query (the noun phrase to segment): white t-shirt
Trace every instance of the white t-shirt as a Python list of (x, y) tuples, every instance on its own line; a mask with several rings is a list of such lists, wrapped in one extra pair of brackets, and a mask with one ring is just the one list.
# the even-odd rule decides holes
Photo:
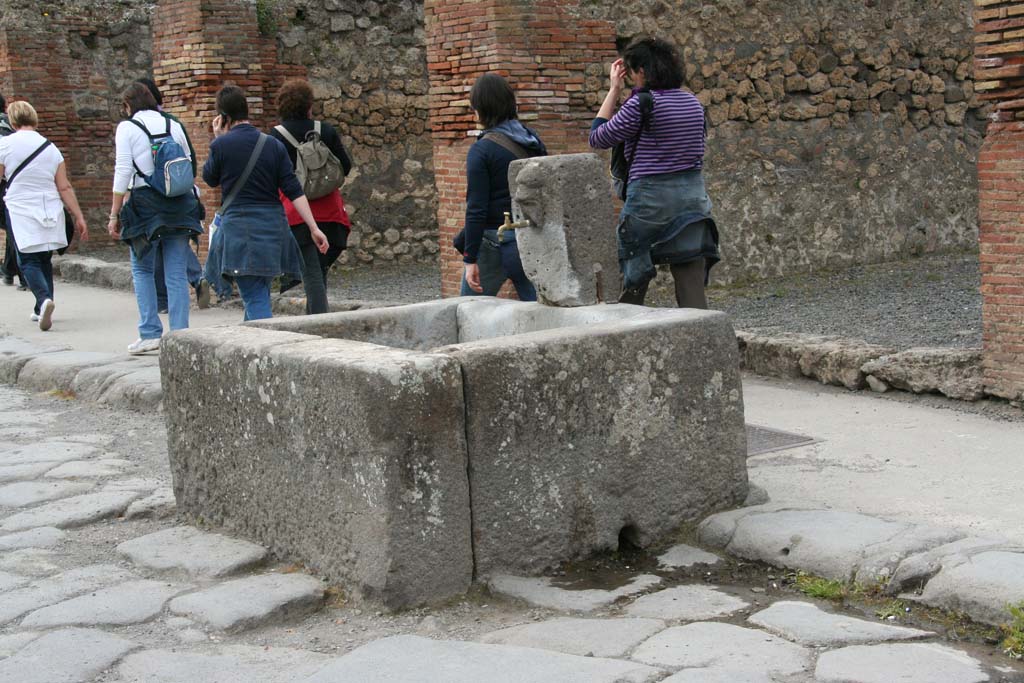
[[(122, 195), (133, 187), (145, 184), (145, 179), (136, 172), (135, 166), (148, 176), (154, 172), (154, 166), (151, 145), (149, 139), (138, 126), (128, 121), (121, 121), (116, 129), (115, 142), (115, 169), (113, 191)], [(179, 143), (186, 156), (189, 155), (188, 141), (184, 130), (180, 124), (165, 117), (161, 112), (153, 110), (141, 110), (131, 118), (144, 125), (153, 136), (165, 134), (169, 121), (172, 138)]]
[[(53, 250), (67, 246), (65, 228), (64, 207), (56, 187), (55, 175), (64, 158), (56, 146), (52, 144), (21, 170), (9, 188), (4, 198), (11, 220), (11, 225), (19, 251), (33, 253)], [(0, 139), (0, 165), (3, 165), (5, 178), (9, 177), (19, 165), (47, 140), (35, 130), (21, 130)]]

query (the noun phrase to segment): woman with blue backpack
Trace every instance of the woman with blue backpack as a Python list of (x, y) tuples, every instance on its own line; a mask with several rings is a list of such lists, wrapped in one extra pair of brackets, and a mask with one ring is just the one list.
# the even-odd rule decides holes
[[(158, 313), (157, 294), (154, 275), (156, 258), (161, 256), (167, 290), (170, 330), (186, 329), (189, 324), (190, 295), (187, 268), (190, 236), (202, 233), (199, 202), (194, 190), (194, 178), (187, 137), (180, 124), (162, 115), (152, 94), (144, 84), (132, 83), (122, 94), (123, 112), (128, 119), (118, 125), (115, 138), (116, 155), (112, 202), (107, 232), (130, 246), (133, 281), (140, 317), (138, 339), (128, 347), (128, 354), (136, 355), (158, 350), (163, 329)], [(157, 241), (163, 247), (158, 251), (152, 247)]]

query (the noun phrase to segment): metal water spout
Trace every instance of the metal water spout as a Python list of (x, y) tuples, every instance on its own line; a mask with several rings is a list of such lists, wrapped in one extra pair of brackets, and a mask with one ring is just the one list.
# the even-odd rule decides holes
[(504, 212), (505, 223), (498, 227), (497, 237), (499, 245), (502, 241), (503, 234), (508, 230), (513, 230), (531, 227), (531, 223), (527, 218), (516, 222), (512, 222), (510, 212)]

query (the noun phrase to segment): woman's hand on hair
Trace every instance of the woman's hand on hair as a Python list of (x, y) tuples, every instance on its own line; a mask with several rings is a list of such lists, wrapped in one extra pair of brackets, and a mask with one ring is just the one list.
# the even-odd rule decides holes
[(626, 68), (623, 59), (620, 58), (611, 64), (610, 71), (610, 89), (616, 92), (620, 92), (625, 88)]

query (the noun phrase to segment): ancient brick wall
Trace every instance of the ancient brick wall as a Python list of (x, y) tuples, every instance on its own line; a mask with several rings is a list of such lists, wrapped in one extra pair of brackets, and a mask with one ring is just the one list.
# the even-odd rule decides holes
[(40, 115), (40, 132), (54, 142), (65, 156), (70, 178), (88, 219), (94, 244), (109, 244), (105, 229), (110, 202), (114, 156), (113, 135), (119, 116), (119, 94), (133, 79), (150, 74), (149, 2), (126, 4), (112, 0), (96, 0), (86, 3), (52, 2), (44, 5), (26, 0), (13, 0), (0, 17), (0, 86), (7, 100), (24, 99), (32, 103)]
[(1011, 399), (1024, 400), (1024, 1), (975, 0), (976, 61), (976, 87), (982, 98), (993, 103), (995, 109), (978, 162), (981, 266), (982, 271), (984, 368), (986, 388), (992, 393)]

